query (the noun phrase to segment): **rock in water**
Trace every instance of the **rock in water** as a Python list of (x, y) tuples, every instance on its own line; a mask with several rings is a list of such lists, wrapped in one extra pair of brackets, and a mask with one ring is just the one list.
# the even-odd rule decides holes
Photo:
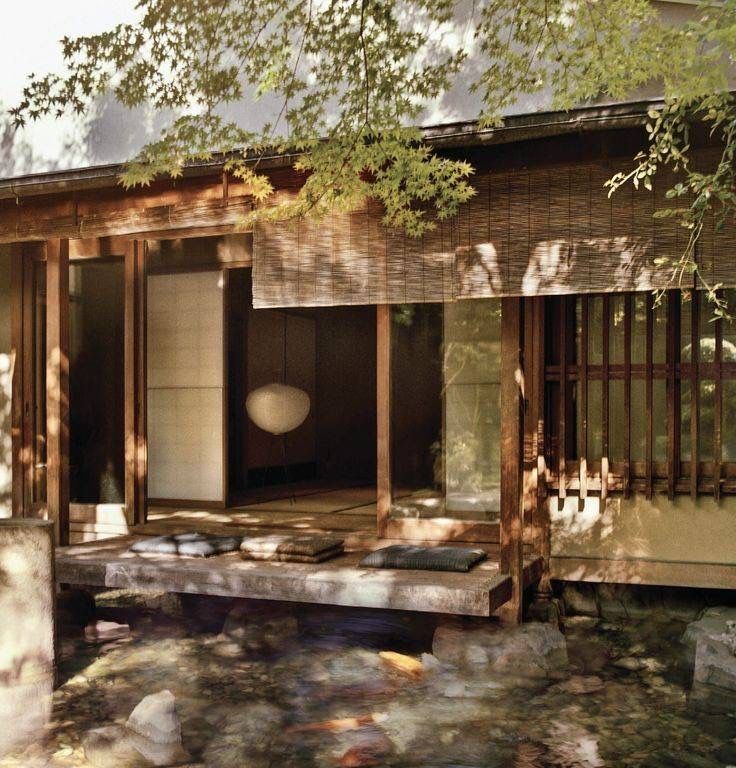
[(274, 653), (279, 651), (298, 634), (298, 624), (296, 618), (290, 613), (277, 610), (258, 609), (246, 604), (237, 606), (231, 610), (226, 619), (222, 631), (222, 635), (238, 643), (244, 651), (266, 653)]
[(168, 689), (145, 697), (132, 711), (126, 723), (126, 727), (135, 733), (157, 744), (181, 744), (181, 728), (180, 721), (175, 708), (175, 697)]
[(130, 627), (126, 624), (121, 624), (111, 621), (97, 621), (85, 627), (85, 639), (89, 642), (93, 643), (100, 642), (109, 642), (125, 638), (130, 635)]
[(531, 677), (545, 677), (549, 672), (567, 667), (567, 655), (565, 638), (557, 628), (547, 623), (528, 623), (514, 628), (500, 628), (491, 624), (476, 624), (468, 625), (454, 621), (439, 626), (435, 631), (432, 648), (434, 656), (441, 662), (461, 667), (471, 666), (489, 667), (498, 672)]
[(96, 768), (147, 768), (151, 764), (128, 740), (126, 730), (118, 725), (94, 729), (88, 732), (82, 741), (86, 759)]

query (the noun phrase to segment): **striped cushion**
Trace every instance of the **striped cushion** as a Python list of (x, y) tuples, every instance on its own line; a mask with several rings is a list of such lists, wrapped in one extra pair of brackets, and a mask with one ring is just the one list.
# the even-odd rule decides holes
[(486, 558), (484, 550), (453, 546), (427, 547), (407, 545), (393, 545), (371, 552), (361, 562), (362, 567), (423, 570), (467, 572), (475, 565)]

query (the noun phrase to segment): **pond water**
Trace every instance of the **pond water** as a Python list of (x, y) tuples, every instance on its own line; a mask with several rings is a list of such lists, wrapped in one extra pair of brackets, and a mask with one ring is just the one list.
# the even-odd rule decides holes
[(462, 671), (441, 666), (430, 653), (437, 617), (409, 614), (240, 603), (233, 614), (233, 601), (111, 591), (97, 596), (98, 616), (130, 625), (130, 635), (110, 642), (91, 642), (68, 624), (62, 630), (62, 657), (51, 722), (29, 747), (0, 760), (0, 766), (106, 766), (127, 768), (154, 764), (118, 751), (89, 747), (89, 730), (122, 725), (143, 697), (166, 689), (174, 695), (186, 758), (178, 754), (179, 765), (219, 768), (357, 768), (367, 766), (447, 768), (648, 766), (708, 768), (736, 763), (736, 712), (714, 715), (688, 706), (688, 665), (680, 639), (686, 623), (657, 614), (640, 621), (601, 621), (580, 616), (564, 621), (569, 665), (540, 677), (502, 676), (477, 666)]

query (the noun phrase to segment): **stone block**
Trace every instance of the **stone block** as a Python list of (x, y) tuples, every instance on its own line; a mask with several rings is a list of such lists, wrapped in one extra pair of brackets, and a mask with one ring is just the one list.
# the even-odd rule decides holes
[(54, 620), (55, 600), (53, 524), (46, 521), (17, 519), (0, 519), (0, 646), (0, 723), (13, 723), (13, 728), (0, 727), (0, 755), (37, 737), (50, 716), (55, 660), (55, 627)]

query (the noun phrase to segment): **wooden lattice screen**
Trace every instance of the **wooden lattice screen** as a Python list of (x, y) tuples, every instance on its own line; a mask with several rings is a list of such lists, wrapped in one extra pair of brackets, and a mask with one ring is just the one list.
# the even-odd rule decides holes
[[(674, 205), (663, 196), (673, 181), (665, 176), (657, 177), (654, 192), (625, 187), (609, 198), (604, 183), (613, 173), (612, 167), (589, 164), (480, 175), (473, 181), (478, 194), (452, 219), (438, 223), (437, 229), (417, 240), (381, 225), (381, 209), (373, 203), (353, 213), (334, 213), (322, 219), (257, 224), (254, 234), (253, 291), (255, 307), (304, 306), (450, 301), (460, 298), (649, 290), (670, 285), (671, 267), (654, 265), (655, 256), (680, 256), (688, 233), (673, 219), (652, 217), (654, 210)], [(730, 254), (735, 252), (736, 234), (733, 227), (718, 232), (710, 224), (700, 245), (700, 258), (707, 276), (725, 285), (736, 285), (736, 271), (730, 268)]]

